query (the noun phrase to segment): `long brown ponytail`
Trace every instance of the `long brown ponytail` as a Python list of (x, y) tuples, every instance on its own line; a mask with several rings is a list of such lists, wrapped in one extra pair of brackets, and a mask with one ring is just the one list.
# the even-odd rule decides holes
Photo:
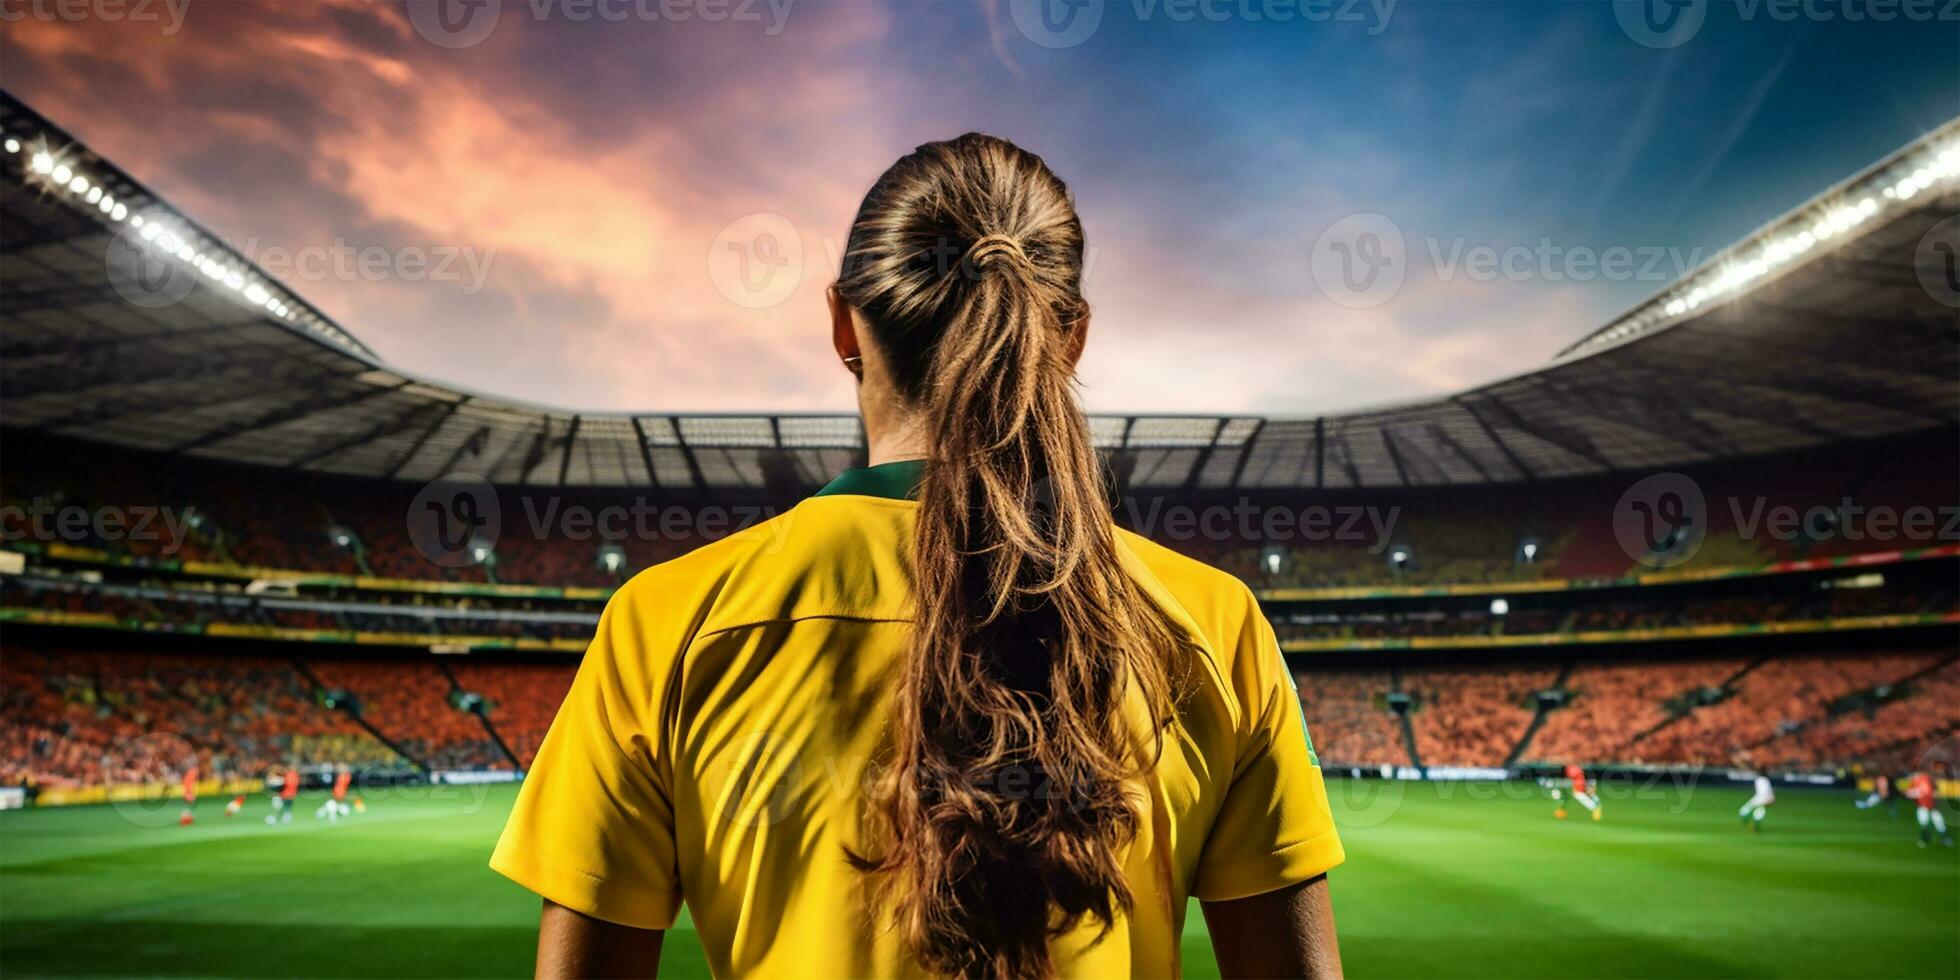
[[(852, 857), (876, 878), (902, 938), (924, 967), (947, 975), (1044, 976), (1054, 972), (1049, 941), (1090, 917), (1107, 928), (1132, 901), (1122, 862), (1140, 817), (1124, 786), (1153, 762), (1173, 707), (1172, 678), (1185, 640), (1120, 567), (1102, 469), (1074, 391), (1073, 362), (1088, 313), (1080, 289), (1085, 238), (1067, 189), (1039, 157), (999, 138), (970, 134), (921, 147), (892, 166), (870, 190), (850, 230), (838, 290), (866, 320), (904, 398), (919, 414), (930, 440), (916, 529), (916, 635), (895, 693), (893, 783), (874, 813), (876, 855)], [(1125, 702), (1145, 706), (1147, 732)]]

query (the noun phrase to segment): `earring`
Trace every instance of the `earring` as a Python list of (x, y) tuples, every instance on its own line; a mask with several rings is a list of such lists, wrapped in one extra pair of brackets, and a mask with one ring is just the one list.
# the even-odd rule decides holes
[(862, 361), (862, 357), (854, 355), (842, 359), (844, 366), (856, 377), (862, 378), (863, 374)]

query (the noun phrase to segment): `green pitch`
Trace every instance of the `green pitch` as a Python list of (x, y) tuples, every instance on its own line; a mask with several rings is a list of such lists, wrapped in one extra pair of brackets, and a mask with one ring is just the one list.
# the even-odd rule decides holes
[[(1742, 832), (1733, 813), (1744, 795), (1726, 785), (1607, 801), (1605, 822), (1551, 818), (1552, 804), (1535, 785), (1333, 784), (1350, 860), (1331, 878), (1347, 969), (1355, 977), (1458, 976), (1954, 976), (1960, 972), (1960, 851), (1915, 848), (1911, 814), (1855, 811), (1844, 792), (1787, 792), (1759, 837)], [(243, 817), (225, 820), (221, 800), (199, 803), (195, 826), (175, 827), (176, 807), (129, 815), (107, 806), (0, 813), (0, 975), (346, 976), (351, 977), (529, 975), (537, 902), (483, 866), (514, 793), (500, 788), (370, 795), (370, 810), (332, 826), (312, 815), (319, 798), (304, 800), (292, 825), (265, 826), (266, 802), (255, 796)], [(704, 960), (686, 920), (667, 945), (661, 971), (668, 976), (705, 976)], [(1215, 976), (1210, 949), (1194, 906), (1185, 941), (1187, 972)]]

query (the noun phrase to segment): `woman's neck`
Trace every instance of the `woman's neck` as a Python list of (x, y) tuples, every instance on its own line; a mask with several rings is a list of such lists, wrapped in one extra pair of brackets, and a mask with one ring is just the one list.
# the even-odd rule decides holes
[(867, 357), (857, 394), (866, 441), (868, 466), (919, 458), (929, 455), (928, 428), (914, 407), (898, 397), (889, 382), (882, 361), (875, 352), (867, 349)]
[(874, 423), (870, 416), (865, 419), (868, 465), (879, 465), (896, 461), (925, 458), (928, 454), (928, 445), (923, 427), (911, 416)]

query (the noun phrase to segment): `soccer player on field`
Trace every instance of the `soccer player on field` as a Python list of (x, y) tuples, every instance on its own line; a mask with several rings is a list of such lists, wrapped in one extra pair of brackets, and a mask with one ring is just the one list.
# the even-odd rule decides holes
[(1920, 772), (1914, 775), (1905, 795), (1917, 804), (1916, 818), (1920, 827), (1917, 847), (1928, 848), (1931, 835), (1936, 832), (1944, 846), (1954, 846), (1954, 841), (1948, 830), (1943, 814), (1939, 810), (1936, 786), (1930, 773)]
[(1754, 776), (1754, 793), (1737, 812), (1746, 829), (1753, 833), (1760, 832), (1768, 807), (1775, 803), (1775, 796), (1771, 782), (1765, 774), (1759, 773)]
[(1856, 801), (1854, 805), (1860, 809), (1868, 809), (1892, 802), (1891, 781), (1888, 775), (1881, 772), (1875, 776), (1871, 793), (1863, 800)]
[(998, 138), (974, 134), (920, 147), (874, 183), (854, 221), (829, 298), (835, 370), (857, 381), (869, 466), (848, 471), (790, 512), (643, 572), (614, 593), (518, 795), (491, 866), (544, 896), (536, 972), (539, 977), (647, 974), (684, 902), (714, 976), (1173, 976), (1180, 971), (1187, 900), (1199, 899), (1223, 975), (1335, 978), (1341, 971), (1326, 875), (1344, 856), (1293, 680), (1271, 626), (1247, 586), (1227, 574), (1114, 526), (1100, 458), (1071, 380), (1091, 322), (1081, 290), (1084, 235), (1066, 187), (1038, 157)]
[[(1590, 792), (1587, 777), (1583, 768), (1575, 764), (1565, 765), (1564, 774), (1571, 783), (1571, 798), (1591, 812), (1592, 818), (1595, 822), (1602, 820), (1602, 807), (1596, 794)], [(1562, 804), (1555, 812), (1555, 816), (1563, 817), (1565, 813)]]
[(199, 767), (193, 763), (184, 773), (182, 777), (182, 795), (184, 803), (184, 808), (179, 822), (181, 826), (188, 826), (194, 821), (193, 810), (197, 794), (197, 783), (199, 772)]
[(332, 822), (337, 822), (338, 818), (350, 812), (345, 802), (348, 789), (351, 782), (351, 769), (343, 764), (338, 768), (332, 790), (332, 795), (315, 813), (316, 820), (324, 815)]
[(288, 766), (282, 771), (280, 788), (274, 799), (275, 813), (267, 815), (267, 823), (284, 822), (290, 824), (300, 779), (299, 774), (295, 768)]

